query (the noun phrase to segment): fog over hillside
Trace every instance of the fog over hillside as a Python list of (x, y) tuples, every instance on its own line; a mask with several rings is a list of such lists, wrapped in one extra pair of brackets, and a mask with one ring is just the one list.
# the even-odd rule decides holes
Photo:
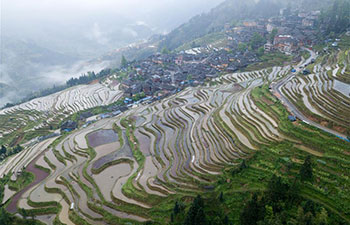
[(105, 53), (132, 43), (147, 39), (153, 35), (167, 33), (193, 16), (207, 11), (219, 4), (223, 0), (146, 0), (131, 0), (127, 1), (117, 0), (103, 0), (99, 1), (87, 0), (49, 0), (45, 1), (37, 0), (1, 0), (1, 44), (0, 87), (0, 105), (20, 99), (30, 92), (62, 83), (70, 77), (80, 75), (85, 72), (92, 70), (98, 71), (107, 66), (109, 62), (102, 62), (96, 59)]

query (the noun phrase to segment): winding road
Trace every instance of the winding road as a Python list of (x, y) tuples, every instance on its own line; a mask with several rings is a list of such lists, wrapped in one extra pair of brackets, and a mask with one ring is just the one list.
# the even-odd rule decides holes
[(304, 122), (310, 125), (318, 128), (326, 132), (346, 139), (347, 138), (345, 135), (333, 130), (323, 126), (313, 121), (308, 118), (291, 102), (289, 100), (286, 96), (284, 96), (280, 88), (284, 85), (303, 69), (304, 68), (298, 68), (300, 67), (311, 62), (312, 59), (316, 59), (317, 56), (315, 52), (309, 49), (305, 48), (302, 49), (309, 51), (310, 55), (311, 56), (307, 59), (302, 61), (297, 65), (296, 72), (292, 73), (292, 72), (288, 75), (273, 85), (271, 85), (271, 88), (276, 95), (286, 107), (288, 107), (292, 114), (293, 114), (298, 118)]

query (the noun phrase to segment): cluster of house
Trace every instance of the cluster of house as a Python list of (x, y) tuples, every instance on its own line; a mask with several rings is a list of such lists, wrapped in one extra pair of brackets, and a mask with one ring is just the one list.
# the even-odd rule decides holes
[(173, 53), (165, 54), (158, 53), (148, 57), (148, 58), (128, 64), (128, 69), (123, 69), (127, 74), (127, 78), (122, 81), (122, 87), (127, 98), (133, 99), (139, 93), (143, 93), (147, 96), (152, 96), (154, 101), (177, 92), (188, 86), (194, 86), (199, 85), (212, 78), (218, 76), (222, 72), (233, 72), (250, 64), (258, 61), (258, 57), (253, 52), (229, 52), (223, 49), (217, 49), (209, 52), (202, 51)]
[[(97, 115), (90, 115), (86, 114), (82, 120), (86, 121), (84, 127), (97, 120), (117, 115), (131, 107), (135, 107), (139, 104), (146, 104), (156, 101), (180, 91), (186, 87), (200, 85), (223, 72), (233, 72), (245, 67), (252, 63), (259, 62), (259, 57), (254, 53), (257, 52), (239, 48), (240, 43), (250, 43), (256, 33), (268, 40), (264, 47), (264, 51), (278, 51), (288, 54), (292, 54), (302, 46), (315, 44), (317, 40), (315, 26), (320, 11), (314, 11), (306, 13), (302, 12), (286, 10), (284, 8), (278, 16), (267, 19), (259, 19), (255, 21), (244, 21), (241, 26), (235, 26), (225, 25), (225, 31), (228, 38), (227, 47), (220, 49), (215, 48), (208, 51), (203, 51), (203, 48), (194, 48), (190, 50), (177, 53), (158, 53), (141, 60), (130, 62), (119, 71), (125, 75), (121, 82), (121, 87), (124, 92), (123, 104), (113, 105), (108, 108), (109, 113)], [(68, 131), (75, 129), (77, 125), (74, 121), (67, 121), (61, 126), (61, 130)], [(271, 33), (276, 34), (273, 38)]]
[(273, 43), (269, 42), (264, 45), (265, 51), (278, 50), (286, 54), (291, 54), (297, 51), (301, 47), (307, 45), (311, 46), (317, 43), (317, 32), (315, 24), (316, 24), (318, 16), (320, 15), (320, 11), (312, 11), (307, 13), (295, 11), (290, 13), (289, 15), (281, 15), (280, 17), (272, 18), (268, 20), (267, 29), (268, 32), (272, 32), (275, 28), (277, 30), (277, 34), (274, 38)]
[[(121, 71), (127, 74), (126, 78), (121, 81), (125, 95), (126, 105), (130, 107), (141, 99), (134, 99), (137, 94), (142, 93), (150, 98), (146, 100), (151, 102), (178, 92), (187, 86), (194, 86), (203, 84), (206, 81), (217, 76), (222, 72), (233, 72), (245, 67), (249, 64), (260, 61), (254, 51), (244, 50), (238, 48), (240, 43), (249, 43), (252, 39), (255, 33), (257, 33), (269, 40), (264, 46), (265, 51), (270, 51), (277, 50), (287, 54), (291, 54), (298, 50), (301, 46), (315, 44), (317, 40), (316, 36), (315, 23), (320, 12), (316, 11), (305, 13), (294, 11), (284, 12), (287, 10), (281, 10), (281, 15), (267, 19), (260, 19), (256, 21), (244, 21), (241, 26), (224, 26), (229, 40), (227, 47), (222, 49), (214, 49), (211, 51), (203, 51), (199, 48), (191, 49), (191, 51), (183, 51), (179, 53), (172, 53), (164, 54), (158, 53), (150, 56), (145, 59), (128, 63), (130, 64)], [(276, 32), (272, 42), (270, 38), (272, 32)], [(235, 51), (228, 51), (230, 49)]]
[[(301, 12), (297, 10), (292, 11), (283, 9), (279, 16), (268, 18), (270, 19), (261, 19), (254, 21), (244, 21), (241, 26), (232, 27), (226, 26), (225, 30), (228, 35), (228, 39), (233, 42), (233, 46), (242, 43), (246, 43), (250, 41), (254, 33), (257, 33), (264, 37), (268, 40), (263, 49), (267, 52), (275, 50), (290, 55), (297, 51), (301, 47), (307, 45), (313, 45), (317, 42), (316, 27), (317, 20), (321, 11)], [(274, 32), (276, 32), (272, 40), (269, 34)]]

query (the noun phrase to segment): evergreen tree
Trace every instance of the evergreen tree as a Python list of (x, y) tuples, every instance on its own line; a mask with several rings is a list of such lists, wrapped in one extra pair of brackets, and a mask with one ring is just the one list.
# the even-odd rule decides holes
[(5, 154), (7, 151), (6, 147), (3, 145), (2, 145), (0, 150), (0, 154)]
[(329, 34), (333, 32), (338, 34), (345, 31), (350, 25), (350, 1), (348, 0), (335, 0), (331, 8), (325, 12), (323, 12), (320, 19), (321, 19), (321, 24), (325, 29), (326, 33)]
[(163, 47), (161, 51), (162, 54), (170, 54), (170, 50), (169, 50), (165, 47)]
[(126, 68), (128, 63), (128, 62), (125, 57), (126, 56), (122, 55), (121, 62), (121, 66), (122, 68)]
[(315, 224), (322, 225), (327, 225), (328, 223), (328, 215), (326, 210), (322, 207), (321, 211), (320, 212), (316, 214), (315, 223)]
[(251, 200), (247, 203), (242, 212), (240, 217), (240, 221), (242, 225), (253, 225), (257, 224), (258, 221), (263, 219), (264, 217), (264, 212), (261, 210), (260, 203), (258, 200), (258, 197), (256, 193), (255, 192)]
[(279, 31), (275, 28), (273, 28), (273, 29), (269, 35), (269, 39), (272, 44), (274, 40), (274, 39), (278, 32)]
[(220, 191), (219, 200), (221, 203), (224, 202), (223, 192), (221, 192)]
[(174, 213), (171, 213), (171, 221), (173, 224), (174, 220)]
[(7, 213), (5, 209), (3, 208), (5, 207), (1, 207), (0, 210), (0, 224), (11, 224), (12, 220), (12, 219), (9, 213)]
[(174, 211), (174, 215), (177, 215), (180, 211), (180, 207), (178, 201), (175, 202), (174, 210), (172, 211)]
[(255, 50), (256, 49), (257, 49), (264, 44), (265, 44), (265, 38), (258, 33), (256, 31), (253, 35), (253, 36), (250, 42), (250, 47)]
[(243, 160), (240, 166), (240, 170), (247, 168), (249, 167), (246, 165), (246, 162), (247, 161)]
[(229, 219), (227, 215), (225, 215), (223, 222), (224, 225), (228, 225), (229, 223)]
[(206, 217), (204, 211), (204, 204), (203, 200), (199, 194), (194, 200), (190, 208), (187, 213), (184, 224), (187, 225), (203, 225), (207, 224)]
[(287, 193), (289, 189), (289, 185), (287, 183), (283, 182), (282, 178), (275, 175), (273, 175), (273, 176), (269, 182), (268, 184), (267, 197), (271, 202), (276, 203), (281, 200), (285, 200), (287, 196)]
[(312, 181), (313, 177), (312, 165), (311, 156), (307, 156), (307, 157), (304, 162), (300, 169), (300, 172), (299, 172), (301, 180), (304, 181)]
[(27, 213), (25, 209), (21, 208), (20, 209), (20, 213), (23, 217), (25, 220), (27, 217)]

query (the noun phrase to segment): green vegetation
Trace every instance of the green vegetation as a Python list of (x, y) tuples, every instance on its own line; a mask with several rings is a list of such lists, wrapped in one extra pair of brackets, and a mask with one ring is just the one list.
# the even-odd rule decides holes
[(308, 51), (301, 51), (301, 57), (302, 55), (304, 59), (308, 59), (310, 56), (310, 52)]
[(332, 7), (331, 7), (327, 10), (323, 12), (320, 18), (321, 22), (321, 25), (325, 28), (327, 35), (328, 33), (331, 37), (335, 35), (335, 34), (339, 34), (345, 31), (350, 25), (350, 1), (348, 0), (335, 0)]
[(273, 29), (270, 34), (269, 33), (268, 39), (272, 44), (274, 40), (274, 39), (278, 32), (278, 29), (274, 28)]
[(186, 50), (191, 48), (198, 47), (205, 47), (210, 44), (216, 47), (220, 47), (223, 46), (227, 39), (225, 34), (222, 32), (213, 32), (215, 33), (210, 33), (200, 38), (196, 39), (191, 42), (186, 43), (176, 49), (176, 51)]
[(253, 71), (258, 70), (262, 68), (266, 68), (274, 66), (283, 66), (286, 62), (290, 62), (292, 60), (292, 56), (289, 56), (279, 52), (276, 52), (272, 53), (268, 53), (264, 54), (259, 57), (261, 61), (261, 62), (251, 64), (247, 66), (244, 70), (245, 71)]
[[(26, 214), (26, 218), (24, 219), (22, 219), (18, 217), (8, 213), (4, 208), (0, 208), (0, 224), (9, 225), (16, 225), (20, 224), (27, 225), (45, 225), (39, 221), (35, 220), (34, 221), (35, 216), (29, 212), (29, 214)], [(32, 218), (31, 219), (27, 218), (27, 216)]]
[(260, 17), (266, 17), (278, 14), (280, 8), (279, 4), (271, 1), (254, 3), (250, 1), (230, 0), (232, 1), (225, 1), (207, 13), (204, 13), (193, 18), (191, 20), (175, 29), (166, 36), (165, 39), (161, 41), (159, 45), (161, 50), (165, 46), (172, 50), (187, 43), (192, 43), (192, 41), (205, 36), (207, 34), (220, 32), (223, 28), (224, 24), (228, 23), (233, 25), (238, 23), (244, 15), (245, 20)]
[(312, 181), (313, 177), (312, 166), (311, 157), (309, 156), (307, 156), (303, 164), (300, 169), (300, 177), (302, 181)]
[(34, 179), (34, 174), (31, 173), (26, 171), (22, 171), (20, 175), (18, 176), (16, 181), (9, 180), (7, 184), (11, 190), (18, 191), (22, 189), (31, 183)]
[(128, 63), (128, 62), (125, 57), (126, 56), (122, 55), (121, 62), (121, 66), (122, 68), (126, 68)]
[(246, 51), (248, 47), (247, 44), (243, 43), (239, 43), (238, 45), (238, 49), (241, 53), (242, 52)]
[[(75, 181), (86, 194), (88, 199), (85, 207), (101, 215), (103, 219), (97, 218), (95, 222), (102, 220), (109, 224), (142, 224), (129, 219), (122, 219), (107, 210), (105, 207), (149, 219), (145, 224), (202, 224), (240, 224), (244, 225), (285, 224), (315, 225), (320, 224), (346, 224), (350, 222), (350, 199), (348, 195), (349, 189), (350, 155), (347, 151), (349, 144), (331, 135), (299, 121), (292, 123), (286, 118), (290, 114), (285, 108), (269, 91), (269, 82), (247, 92), (247, 99), (243, 99), (243, 105), (250, 104), (255, 112), (260, 110), (272, 119), (267, 123), (281, 135), (269, 136), (268, 131), (261, 132), (263, 126), (260, 117), (253, 115), (247, 119), (248, 115), (237, 109), (238, 113), (226, 110), (227, 122), (219, 111), (224, 107), (214, 101), (200, 106), (185, 106), (187, 110), (207, 117), (209, 105), (215, 105), (212, 117), (208, 117), (207, 128), (191, 129), (191, 143), (182, 142), (183, 131), (195, 126), (195, 117), (184, 110), (172, 106), (186, 104), (184, 98), (178, 97), (173, 101), (160, 102), (161, 108), (170, 110), (157, 115), (158, 106), (150, 106), (147, 112), (152, 112), (152, 120), (142, 127), (143, 131), (152, 141), (154, 149), (147, 156), (153, 156), (152, 160), (157, 161), (155, 170), (161, 171), (165, 163), (175, 163), (175, 154), (169, 150), (172, 146), (165, 138), (171, 138), (175, 144), (175, 151), (181, 151), (180, 156), (185, 158), (188, 150), (192, 154), (193, 149), (210, 149), (198, 139), (204, 139), (218, 149), (225, 145), (224, 150), (218, 154), (225, 155), (225, 160), (217, 164), (206, 163), (211, 156), (207, 153), (207, 158), (203, 156), (204, 162), (194, 163), (187, 167), (185, 160), (173, 172), (171, 167), (156, 176), (150, 175), (154, 186), (144, 186), (138, 180), (145, 171), (145, 155), (141, 152), (139, 141), (136, 137), (136, 122), (132, 114), (112, 125), (118, 134), (121, 146), (129, 144), (136, 161), (124, 158), (107, 163), (96, 169), (88, 168), (97, 155), (93, 148), (82, 149), (68, 145), (52, 151), (57, 160), (67, 166), (73, 164), (74, 169), (68, 173), (61, 174), (57, 183), (65, 186), (68, 190), (44, 187), (47, 192), (60, 194), (66, 202), (71, 203), (64, 191), (73, 195), (74, 202), (84, 194), (76, 192)], [(110, 166), (125, 162), (130, 164), (133, 169), (138, 166), (121, 187), (122, 195), (139, 203), (153, 206), (149, 208), (122, 200), (112, 195), (112, 201), (106, 201), (93, 175), (99, 174)], [(280, 65), (291, 60), (290, 56), (279, 53), (263, 54), (263, 49), (258, 47), (257, 52), (262, 62), (248, 66), (247, 71)], [(18, 211), (24, 217), (46, 214), (58, 214), (61, 209), (60, 204), (56, 202), (37, 203), (29, 199), (27, 203), (35, 209)], [(4, 184), (8, 183), (11, 189), (20, 190), (35, 179), (25, 172), (15, 182), (9, 181), (9, 177), (0, 180), (0, 201), (3, 197)], [(69, 219), (76, 224), (88, 224), (94, 217), (82, 211), (87, 209), (69, 210)], [(206, 92), (199, 89), (195, 92), (203, 102), (208, 101), (208, 95), (222, 95), (222, 105), (228, 103), (228, 98), (224, 97), (227, 92)], [(249, 46), (240, 44), (239, 48), (246, 49), (260, 46), (265, 40), (256, 33)], [(0, 221), (15, 225), (9, 219), (21, 222), (2, 210), (0, 214)], [(238, 138), (237, 131), (241, 132), (253, 145), (252, 150)], [(104, 107), (96, 107), (91, 111), (98, 114), (109, 110)], [(44, 160), (53, 171), (57, 167), (45, 155)], [(78, 159), (75, 154), (86, 157), (82, 164), (75, 166)], [(51, 145), (56, 147), (65, 137), (75, 138), (66, 134)], [(81, 113), (75, 113), (68, 118), (78, 121)], [(223, 80), (210, 81), (210, 85), (225, 84)], [(134, 102), (143, 97), (143, 93), (134, 96)], [(10, 150), (4, 146), (0, 151), (3, 155)], [(165, 195), (152, 194), (147, 188)], [(56, 216), (55, 224), (61, 223)], [(221, 174), (211, 174), (212, 170)], [(156, 151), (162, 151), (164, 157)], [(231, 122), (234, 127), (230, 126), (227, 121)], [(36, 166), (47, 172), (45, 168)], [(331, 57), (327, 60), (337, 60)], [(253, 73), (255, 79), (258, 73)], [(192, 79), (191, 74), (186, 79)], [(207, 129), (202, 133), (197, 131)], [(338, 57), (345, 58), (345, 54)], [(37, 223), (32, 220), (26, 220), (30, 222)], [(276, 127), (271, 121), (276, 122)]]
[(266, 41), (264, 37), (259, 34), (260, 33), (255, 32), (253, 35), (253, 36), (249, 44), (250, 48), (253, 49), (257, 49), (266, 43)]
[[(349, 170), (350, 160), (349, 156), (345, 156), (341, 150), (348, 148), (349, 144), (310, 126), (306, 125), (297, 125), (290, 123), (287, 119), (288, 114), (281, 104), (269, 93), (267, 84), (263, 87), (254, 89), (252, 94), (255, 104), (271, 116), (280, 118), (279, 130), (292, 139), (274, 144), (270, 146), (261, 146), (261, 150), (253, 154), (246, 160), (231, 168), (226, 168), (219, 178), (214, 192), (202, 194), (202, 198), (196, 197), (190, 205), (188, 201), (174, 201), (174, 207), (169, 213), (169, 220), (174, 224), (185, 224), (189, 220), (195, 224), (311, 224), (347, 224), (350, 220), (348, 214), (343, 211), (349, 209), (344, 201), (343, 194), (337, 193), (338, 184), (346, 185), (347, 176), (339, 176), (335, 174), (344, 170), (338, 167), (339, 163), (343, 166), (347, 165), (345, 171)], [(324, 157), (313, 156), (301, 149), (293, 147), (294, 139), (325, 153)], [(201, 222), (197, 223), (200, 216)]]

